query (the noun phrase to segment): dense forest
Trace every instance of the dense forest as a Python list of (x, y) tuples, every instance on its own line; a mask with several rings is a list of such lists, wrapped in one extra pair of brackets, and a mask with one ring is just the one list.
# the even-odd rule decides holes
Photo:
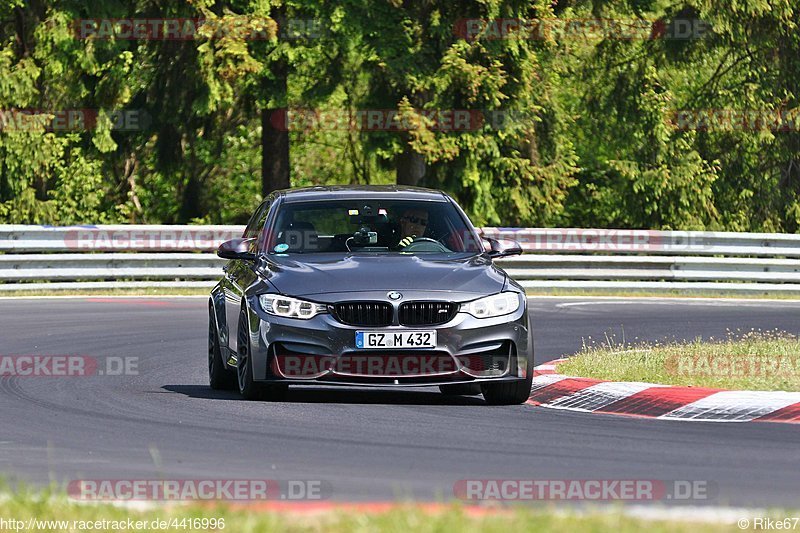
[(342, 0), (337, 2), (248, 0), (2, 0), (0, 7), (0, 223), (70, 224), (93, 223), (241, 223), (266, 193), (279, 188), (324, 184), (412, 184), (451, 192), (479, 225), (597, 227), (798, 232), (800, 221), (800, 0), (528, 0)]

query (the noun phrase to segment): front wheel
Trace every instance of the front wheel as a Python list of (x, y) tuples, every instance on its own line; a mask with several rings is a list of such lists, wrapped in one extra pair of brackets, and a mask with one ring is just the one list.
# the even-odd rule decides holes
[(217, 390), (236, 390), (236, 374), (231, 370), (226, 368), (222, 360), (221, 350), (218, 331), (216, 327), (212, 309), (209, 309), (208, 355), (208, 362), (209, 384), (212, 389)]
[(481, 387), (484, 398), (487, 403), (491, 405), (514, 405), (524, 403), (530, 396), (532, 381), (532, 371), (528, 375), (524, 380), (512, 382), (491, 384), (482, 384)]
[(527, 355), (526, 376), (523, 380), (510, 382), (488, 383), (483, 383), (481, 387), (485, 401), (491, 405), (514, 405), (524, 403), (530, 396), (532, 386), (534, 362), (532, 353)]
[(279, 401), (283, 399), (288, 391), (288, 386), (282, 384), (268, 385), (256, 382), (253, 378), (253, 373), (251, 352), (248, 323), (245, 309), (243, 308), (240, 314), (238, 332), (237, 355), (238, 353), (237, 370), (237, 376), (239, 392), (244, 399), (256, 401), (263, 400)]

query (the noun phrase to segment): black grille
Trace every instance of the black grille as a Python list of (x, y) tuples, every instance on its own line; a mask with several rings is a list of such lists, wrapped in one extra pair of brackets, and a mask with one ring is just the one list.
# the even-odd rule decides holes
[(335, 304), (333, 313), (336, 319), (345, 324), (356, 326), (388, 326), (392, 324), (393, 309), (390, 303), (376, 302), (347, 302)]
[(450, 302), (409, 302), (401, 305), (399, 312), (399, 323), (405, 326), (427, 326), (443, 324), (453, 319), (458, 310), (458, 305)]

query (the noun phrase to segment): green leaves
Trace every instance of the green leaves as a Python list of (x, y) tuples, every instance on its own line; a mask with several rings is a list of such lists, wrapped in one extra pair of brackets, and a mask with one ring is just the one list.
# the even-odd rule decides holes
[[(239, 221), (260, 199), (262, 109), (281, 127), (286, 108), (320, 111), (341, 119), (338, 124), (290, 130), (292, 185), (401, 182), (443, 188), (455, 195), (478, 224), (551, 225), (790, 231), (800, 231), (800, 15), (790, 0), (691, 0), (685, 5), (644, 1), (562, 4), (541, 0), (320, 1), (210, 0), (142, 5), (124, 0), (103, 0), (90, 6), (44, 0), (34, 8), (20, 0), (8, 0), (0, 9), (0, 221), (89, 222), (121, 219), (146, 222)], [(575, 21), (639, 19), (657, 29), (671, 28), (673, 19), (683, 20), (694, 33), (680, 38), (656, 31), (652, 36), (592, 38), (579, 31), (509, 36), (490, 26), (499, 19), (537, 18), (581, 25)], [(206, 20), (193, 38), (184, 40), (136, 40), (74, 36), (74, 22), (82, 18), (136, 18), (144, 15)], [(371, 112), (394, 118), (403, 128), (363, 128), (356, 118)], [(118, 128), (113, 111), (136, 111), (142, 119), (135, 128)], [(97, 122), (68, 128), (58, 119), (83, 110)], [(490, 29), (464, 38), (465, 21), (489, 23)], [(766, 119), (724, 119), (726, 111), (740, 116), (784, 117), (781, 128)], [(453, 127), (446, 119), (459, 112), (469, 117), (467, 126)], [(675, 118), (680, 112), (709, 120), (679, 124)]]

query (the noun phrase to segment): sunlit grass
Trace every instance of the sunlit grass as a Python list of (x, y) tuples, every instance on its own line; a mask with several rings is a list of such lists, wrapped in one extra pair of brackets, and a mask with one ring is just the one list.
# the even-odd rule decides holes
[(690, 342), (643, 343), (622, 341), (613, 337), (596, 340), (586, 339), (582, 351), (558, 366), (558, 373), (568, 375), (618, 381), (640, 381), (653, 383), (741, 390), (769, 390), (800, 391), (800, 340), (795, 335), (778, 331), (753, 330), (743, 333), (729, 333), (726, 339), (696, 339)]
[[(101, 530), (114, 530), (113, 522), (142, 521), (148, 524), (144, 531), (156, 530), (149, 525), (154, 520), (183, 525), (169, 528), (165, 530), (228, 531), (239, 533), (282, 531), (313, 532), (408, 532), (449, 532), (472, 531), (506, 533), (510, 531), (573, 532), (638, 532), (644, 530), (652, 532), (708, 532), (731, 531), (732, 524), (702, 523), (687, 521), (646, 520), (625, 515), (622, 508), (570, 511), (566, 508), (535, 508), (518, 506), (477, 512), (457, 504), (443, 505), (433, 509), (408, 503), (386, 510), (372, 511), (349, 507), (340, 509), (303, 511), (302, 506), (276, 510), (238, 505), (168, 504), (145, 510), (135, 510), (107, 504), (79, 504), (61, 495), (46, 493), (7, 492), (0, 499), (0, 517), (7, 521), (11, 519), (23, 522), (27, 532), (28, 520), (34, 519), (39, 531), (58, 531)], [(51, 521), (67, 521), (60, 525)], [(195, 526), (186, 529), (187, 523)]]

